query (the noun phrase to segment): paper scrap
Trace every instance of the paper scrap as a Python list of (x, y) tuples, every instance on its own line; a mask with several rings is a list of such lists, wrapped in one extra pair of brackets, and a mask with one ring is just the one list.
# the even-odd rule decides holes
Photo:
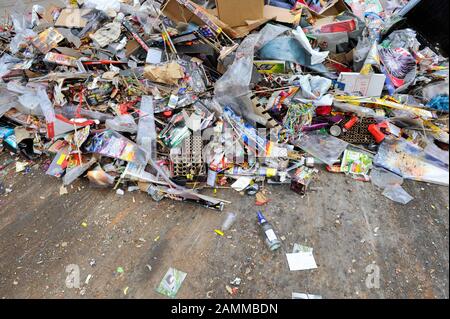
[(25, 170), (28, 165), (28, 163), (26, 162), (16, 162), (16, 172), (21, 172)]
[(305, 270), (316, 269), (317, 267), (313, 254), (313, 248), (308, 247), (296, 244), (294, 246), (294, 253), (286, 254), (288, 261), (290, 271), (294, 271)]
[(250, 184), (252, 180), (252, 177), (242, 176), (236, 182), (231, 185), (232, 188), (237, 191), (240, 192), (247, 188)]
[(323, 299), (322, 296), (318, 295), (311, 294), (305, 293), (297, 293), (293, 292), (292, 295), (292, 299)]
[(162, 50), (155, 48), (150, 48), (147, 52), (146, 63), (149, 64), (157, 64), (161, 63), (162, 57)]
[(187, 275), (187, 274), (174, 268), (169, 268), (169, 269), (156, 290), (160, 294), (173, 298), (175, 298), (181, 286)]

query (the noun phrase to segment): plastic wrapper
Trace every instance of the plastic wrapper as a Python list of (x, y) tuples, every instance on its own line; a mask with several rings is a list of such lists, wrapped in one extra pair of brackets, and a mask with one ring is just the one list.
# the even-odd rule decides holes
[(379, 50), (380, 57), (386, 74), (389, 78), (395, 88), (399, 88), (411, 83), (415, 79), (416, 62), (415, 58), (406, 50), (402, 48), (390, 49), (383, 48)]
[(264, 46), (266, 44), (277, 37), (284, 33), (288, 31), (289, 31), (293, 30), (289, 28), (284, 26), (278, 25), (268, 24), (262, 29), (260, 33), (260, 37), (255, 46), (255, 49), (258, 50)]
[(386, 189), (385, 188), (390, 186), (401, 185), (404, 183), (404, 179), (400, 176), (389, 171), (385, 169), (377, 167), (373, 167), (371, 171), (370, 176), (372, 184), (382, 189)]
[(21, 60), (17, 58), (5, 53), (4, 55), (0, 57), (0, 81), (1, 83), (1, 78), (8, 73), (10, 69), (16, 65), (16, 64), (21, 62)]
[(372, 45), (367, 37), (360, 37), (357, 45), (355, 49), (354, 48), (353, 59), (353, 66), (355, 71), (359, 71), (361, 70), (368, 55), (372, 47)]
[(337, 109), (344, 112), (348, 112), (357, 114), (360, 117), (373, 118), (377, 118), (381, 120), (385, 118), (386, 117), (378, 115), (374, 109), (369, 108), (361, 106), (358, 106), (347, 103), (338, 102), (334, 102), (333, 106)]
[(312, 132), (303, 135), (297, 144), (300, 148), (317, 158), (324, 163), (328, 165), (332, 165), (336, 163), (343, 152), (344, 152), (348, 145), (348, 143), (330, 135), (319, 132)]
[(215, 84), (215, 98), (222, 106), (226, 105), (232, 107), (234, 111), (241, 115), (252, 113), (251, 108), (251, 104), (247, 103), (243, 106), (241, 101), (251, 92), (249, 87), (251, 79), (253, 67), (253, 63), (254, 49), (261, 35), (257, 34), (248, 37), (242, 42), (236, 53), (236, 58), (233, 64), (229, 67), (227, 71)]
[(8, 111), (13, 107), (14, 107), (18, 104), (17, 99), (17, 95), (8, 91), (8, 90), (2, 87), (0, 87), (0, 118)]
[(422, 90), (423, 97), (428, 101), (430, 101), (437, 96), (443, 95), (443, 96), (447, 95), (448, 97), (449, 93), (449, 82), (447, 81), (442, 81), (444, 82), (439, 82), (427, 85)]
[[(99, 120), (101, 122), (105, 122), (105, 121), (110, 119), (114, 119), (114, 116), (110, 114), (94, 111), (88, 110), (80, 107), (79, 111), (79, 115), (83, 117), (85, 117), (89, 119)], [(62, 115), (68, 119), (73, 119), (77, 117), (78, 107), (79, 106), (71, 105), (67, 105), (62, 108)]]
[(138, 126), (137, 143), (148, 153), (150, 158), (156, 161), (156, 152), (157, 148), (156, 145), (157, 137), (155, 124), (153, 104), (153, 96), (143, 96), (141, 102), (140, 113), (140, 117)]
[(25, 48), (30, 40), (37, 36), (37, 34), (33, 31), (29, 29), (25, 29), (20, 31), (19, 31), (10, 42), (10, 49), (12, 54), (16, 54), (21, 48)]
[(420, 44), (417, 40), (415, 31), (411, 29), (404, 29), (402, 30), (397, 30), (391, 33), (388, 38), (381, 44), (385, 47), (392, 48), (401, 48), (413, 51), (414, 52), (419, 51)]
[(438, 159), (444, 163), (448, 165), (449, 165), (449, 152), (441, 149), (434, 144), (434, 142), (430, 142), (426, 147), (424, 150), (426, 153), (433, 157)]
[(104, 132), (96, 134), (87, 142), (85, 148), (87, 152), (96, 153), (108, 157), (120, 159), (128, 162), (132, 162), (137, 164), (146, 165), (148, 161), (147, 158), (147, 153), (140, 147), (120, 134), (112, 130), (108, 130)]
[(373, 68), (374, 66), (379, 67), (381, 63), (380, 58), (378, 51), (378, 46), (377, 42), (373, 42), (368, 52), (367, 56), (361, 69), (361, 74), (367, 75), (373, 72)]
[(96, 162), (96, 158), (91, 158), (88, 162), (74, 167), (70, 169), (67, 169), (65, 174), (63, 177), (63, 184), (65, 185), (69, 185), (72, 183), (79, 177), (84, 173)]
[(427, 153), (421, 148), (403, 139), (399, 139), (387, 138), (380, 146), (378, 153), (375, 157), (374, 162), (375, 166), (380, 166), (401, 176), (406, 179), (414, 180), (442, 185), (449, 185), (449, 174), (448, 165)]
[(52, 102), (50, 100), (48, 96), (45, 88), (41, 87), (40, 86), (37, 90), (37, 98), (39, 99), (39, 103), (43, 113), (46, 120), (47, 130), (47, 137), (52, 139), (55, 135), (55, 113)]
[(383, 195), (391, 200), (402, 204), (405, 205), (412, 201), (414, 198), (405, 191), (402, 187), (398, 185), (393, 185), (395, 186), (389, 186), (384, 190)]
[(129, 133), (134, 134), (136, 133), (138, 129), (138, 125), (137, 125), (133, 116), (128, 114), (124, 114), (126, 115), (121, 115), (117, 116), (112, 119), (110, 119), (106, 120), (106, 127), (113, 130), (120, 132), (125, 132)]
[[(300, 41), (293, 36), (280, 36), (264, 45), (259, 52), (260, 57), (265, 60), (278, 60), (294, 62), (309, 68), (314, 71), (318, 72), (330, 78), (336, 78), (335, 73), (330, 73), (326, 67), (322, 64), (312, 64), (313, 62), (311, 54), (306, 50)], [(322, 56), (316, 58), (316, 62), (321, 60)]]

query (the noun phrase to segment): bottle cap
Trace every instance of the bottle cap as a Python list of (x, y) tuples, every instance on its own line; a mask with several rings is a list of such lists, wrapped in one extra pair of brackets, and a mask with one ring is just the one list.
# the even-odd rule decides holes
[(258, 211), (257, 214), (258, 220), (260, 224), (267, 222), (267, 221), (264, 216), (263, 216), (261, 211)]

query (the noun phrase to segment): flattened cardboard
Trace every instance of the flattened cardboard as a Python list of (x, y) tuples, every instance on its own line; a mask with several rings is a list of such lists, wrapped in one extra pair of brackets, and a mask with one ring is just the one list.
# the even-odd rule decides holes
[(67, 8), (62, 10), (56, 22), (55, 21), (55, 26), (59, 27), (78, 28), (84, 28), (86, 25), (88, 21), (89, 20), (83, 17), (90, 12), (91, 12), (91, 9), (79, 9)]
[(244, 0), (246, 1), (238, 0), (216, 0), (216, 3), (218, 11), (218, 15), (219, 19), (231, 27), (246, 26), (248, 21), (254, 21), (259, 20), (264, 18), (264, 0)]
[(264, 18), (273, 19), (278, 22), (284, 23), (293, 24), (300, 20), (301, 16), (301, 10), (298, 14), (293, 14), (291, 10), (286, 9), (268, 5), (267, 5), (265, 6), (264, 7)]

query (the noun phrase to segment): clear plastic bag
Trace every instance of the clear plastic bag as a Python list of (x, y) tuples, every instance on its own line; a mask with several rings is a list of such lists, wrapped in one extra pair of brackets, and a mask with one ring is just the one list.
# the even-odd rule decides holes
[(8, 73), (11, 66), (20, 62), (21, 60), (6, 53), (4, 55), (0, 57), (0, 82), (2, 81), (1, 78)]
[(3, 88), (0, 88), (0, 118), (8, 111), (13, 107), (14, 107), (18, 104), (17, 101), (17, 96), (14, 94)]
[(37, 36), (37, 33), (30, 29), (26, 29), (19, 31), (11, 40), (10, 45), (10, 49), (12, 54), (16, 54), (20, 49), (26, 47), (29, 41), (33, 38)]
[[(89, 119), (99, 120), (100, 122), (104, 122), (107, 120), (112, 119), (115, 117), (113, 115), (106, 113), (88, 110), (81, 107), (80, 112), (80, 116), (85, 117)], [(78, 106), (72, 105), (67, 105), (62, 108), (62, 115), (68, 119), (72, 119), (76, 118), (77, 110), (78, 110)]]
[(117, 116), (112, 119), (106, 120), (106, 127), (110, 129), (112, 129), (119, 132), (127, 132), (129, 133), (134, 134), (138, 131), (138, 126), (135, 121), (132, 115), (127, 114), (125, 115), (121, 115)]
[(373, 166), (370, 176), (372, 184), (382, 189), (384, 189), (387, 187), (398, 185), (402, 185), (404, 181), (402, 177), (389, 171), (382, 168), (374, 167)]
[(157, 148), (156, 143), (157, 137), (154, 117), (153, 98), (152, 96), (143, 96), (141, 102), (140, 113), (140, 117), (138, 127), (138, 132), (136, 141), (148, 154), (153, 160), (156, 160), (156, 152)]
[(286, 28), (272, 25), (267, 25), (259, 33), (250, 35), (243, 40), (237, 51), (235, 60), (222, 77), (215, 83), (215, 100), (223, 106), (229, 106), (238, 114), (244, 117), (252, 123), (265, 123), (266, 121), (260, 116), (255, 114), (253, 110), (252, 103), (249, 97), (250, 89), (250, 84), (252, 76), (255, 48), (264, 46), (268, 42), (287, 30)]
[(46, 120), (47, 128), (47, 134), (48, 138), (53, 138), (55, 133), (54, 132), (55, 112), (52, 103), (48, 97), (46, 90), (44, 87), (39, 87), (37, 90), (37, 97), (39, 101), (39, 104)]
[(374, 165), (382, 167), (399, 175), (406, 179), (414, 180), (442, 185), (449, 185), (449, 169), (447, 165), (438, 159), (426, 153), (422, 148), (403, 139), (386, 138), (386, 139), (380, 146), (378, 153), (374, 159)]
[(405, 205), (412, 201), (414, 198), (409, 194), (399, 185), (395, 185), (393, 186), (388, 186), (383, 193), (383, 195), (391, 200), (402, 204)]
[(299, 147), (324, 163), (330, 165), (332, 165), (336, 163), (343, 152), (344, 152), (348, 145), (348, 143), (330, 135), (319, 132), (311, 132), (301, 136), (299, 142), (297, 143)]
[(23, 86), (16, 82), (12, 81), (7, 83), (7, 90), (18, 95), (18, 102), (15, 107), (19, 111), (23, 113), (38, 116), (43, 116), (44, 114), (40, 106), (40, 100), (37, 96), (36, 89), (28, 85), (27, 86)]
[(354, 68), (357, 72), (361, 70), (366, 59), (372, 46), (372, 45), (367, 37), (360, 37), (357, 45), (354, 50), (353, 59)]

